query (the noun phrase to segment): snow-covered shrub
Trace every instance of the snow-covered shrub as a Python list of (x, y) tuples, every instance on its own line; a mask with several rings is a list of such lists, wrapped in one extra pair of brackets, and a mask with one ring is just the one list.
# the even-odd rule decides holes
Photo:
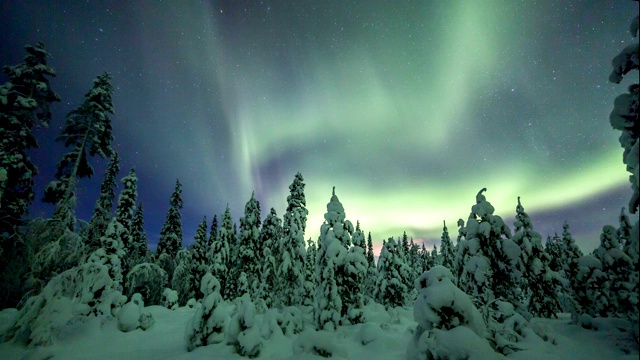
[(178, 304), (178, 296), (177, 291), (173, 290), (169, 288), (165, 288), (163, 292), (164, 302), (164, 307), (173, 310), (177, 309), (179, 305)]
[(176, 265), (171, 282), (171, 288), (177, 291), (179, 299), (178, 301), (180, 306), (184, 306), (189, 299), (195, 296), (194, 290), (192, 285), (193, 277), (193, 262), (192, 253), (186, 249), (182, 249), (177, 252), (176, 259)]
[(277, 322), (281, 329), (283, 334), (289, 336), (300, 333), (304, 330), (304, 321), (302, 313), (299, 307), (292, 306), (284, 308), (282, 312), (278, 314)]
[(338, 345), (335, 341), (334, 332), (322, 330), (316, 331), (312, 329), (308, 329), (299, 335), (293, 343), (293, 352), (294, 356), (299, 356), (305, 353), (312, 354), (324, 357), (331, 357), (348, 358), (348, 352), (346, 347)]
[(155, 321), (149, 311), (144, 309), (144, 302), (141, 294), (137, 293), (132, 295), (131, 301), (124, 305), (117, 314), (117, 329), (123, 332), (127, 332), (135, 330), (139, 328), (146, 330), (153, 325)]
[(363, 324), (360, 329), (356, 334), (356, 340), (363, 345), (366, 345), (379, 339), (383, 337), (384, 334), (380, 326), (376, 324), (368, 322)]
[[(576, 275), (576, 281), (574, 289), (574, 296), (578, 309), (578, 313), (594, 316), (608, 306), (608, 304), (597, 301), (606, 299), (602, 296), (605, 279), (605, 275), (602, 270), (602, 264), (600, 260), (593, 255), (585, 255), (578, 260), (578, 271)], [(572, 314), (574, 321), (577, 321), (577, 314)]]
[(501, 356), (494, 352), (488, 342), (484, 337), (486, 329), (482, 317), (469, 296), (453, 284), (454, 278), (450, 270), (442, 266), (435, 266), (428, 271), (424, 273), (414, 282), (419, 295), (414, 305), (414, 320), (419, 323), (407, 348), (407, 359), (411, 360), (426, 359), (473, 359), (497, 358)]
[(188, 300), (186, 305), (184, 305), (188, 308), (192, 309), (196, 307), (199, 303), (194, 299), (196, 298), (192, 298)]
[(518, 347), (517, 343), (523, 340), (528, 334), (529, 325), (526, 319), (515, 310), (513, 304), (503, 301), (496, 301), (492, 304), (489, 304), (485, 307), (489, 314), (488, 322), (489, 338), (493, 348), (500, 353), (507, 355), (523, 349)]
[(167, 284), (167, 274), (161, 267), (153, 263), (143, 263), (135, 266), (128, 272), (126, 279), (126, 284), (127, 294), (130, 298), (133, 294), (137, 293), (141, 294), (147, 305), (158, 305), (162, 304), (163, 294), (163, 290)]
[(90, 315), (105, 317), (115, 316), (127, 299), (117, 289), (117, 285), (109, 275), (109, 268), (101, 262), (96, 261), (91, 262), (75, 267), (60, 274), (51, 279), (39, 294), (28, 299), (17, 315), (16, 322), (5, 334), (5, 340), (14, 339), (32, 346), (50, 345), (55, 342), (57, 335), (63, 327), (75, 318)]
[(238, 299), (237, 306), (237, 312), (230, 322), (228, 330), (229, 343), (235, 346), (238, 353), (242, 356), (253, 358), (258, 356), (263, 346), (263, 341), (260, 328), (255, 322), (256, 308), (247, 292), (242, 297)]
[(228, 315), (222, 305), (224, 301), (220, 293), (220, 283), (211, 273), (207, 273), (203, 278), (201, 282), (201, 292), (206, 296), (201, 304), (196, 305), (196, 310), (194, 316), (188, 321), (185, 333), (185, 337), (188, 351), (192, 351), (196, 347), (219, 343), (224, 341)]

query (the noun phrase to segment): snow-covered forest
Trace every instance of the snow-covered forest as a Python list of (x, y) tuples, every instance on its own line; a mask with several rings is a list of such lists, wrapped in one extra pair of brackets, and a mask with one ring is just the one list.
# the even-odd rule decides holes
[[(340, 183), (329, 195), (319, 239), (306, 238), (308, 212), (305, 197), (305, 180), (301, 173), (293, 174), (285, 213), (263, 209), (253, 193), (244, 206), (244, 216), (233, 220), (230, 210), (199, 222), (192, 246), (185, 247), (181, 217), (183, 184), (176, 180), (156, 251), (149, 250), (145, 233), (143, 205), (139, 202), (135, 168), (121, 170), (110, 118), (114, 111), (112, 78), (109, 73), (98, 74), (82, 103), (68, 114), (58, 138), (67, 150), (44, 194), (33, 193), (36, 168), (28, 153), (38, 145), (33, 131), (51, 120), (50, 104), (60, 101), (48, 50), (42, 43), (27, 46), (23, 62), (3, 69), (9, 80), (0, 88), (0, 277), (0, 358), (122, 358), (229, 358), (310, 359), (319, 357), (396, 359), (518, 359), (638, 356), (638, 221), (629, 220), (638, 210), (638, 83), (614, 100), (609, 124), (620, 134), (624, 165), (629, 170), (632, 195), (628, 204), (622, 204), (618, 224), (604, 224), (597, 249), (580, 249), (565, 221), (562, 233), (544, 239), (526, 210), (527, 198), (513, 199), (513, 214), (497, 214), (489, 199), (501, 189), (478, 189), (477, 194), (469, 194), (469, 214), (461, 214), (457, 224), (442, 223), (441, 245), (427, 248), (406, 233), (384, 240), (380, 254), (374, 254), (372, 236), (340, 200)], [(77, 218), (75, 213), (77, 184), (91, 176), (102, 176), (101, 190), (91, 219)], [(637, 79), (639, 62), (637, 41), (615, 55), (610, 81), (618, 84), (625, 76)], [(55, 205), (53, 216), (45, 219), (28, 217), (28, 206), (39, 197)], [(95, 174), (92, 165), (99, 157), (110, 161), (105, 174)], [(631, 23), (631, 34), (638, 36), (638, 16)], [(502, 218), (516, 216), (511, 225)], [(123, 189), (116, 195), (117, 181)]]

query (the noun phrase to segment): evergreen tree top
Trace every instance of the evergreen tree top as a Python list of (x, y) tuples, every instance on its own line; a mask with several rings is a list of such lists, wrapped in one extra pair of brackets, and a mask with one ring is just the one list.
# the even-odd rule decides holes
[(343, 205), (340, 202), (335, 192), (335, 185), (332, 192), (332, 196), (329, 203), (327, 205), (327, 213), (325, 213), (325, 219), (329, 224), (333, 224), (337, 222), (344, 222), (346, 216), (345, 214)]
[(183, 205), (183, 200), (181, 199), (181, 195), (182, 191), (181, 188), (181, 184), (178, 179), (176, 179), (176, 183), (174, 191), (171, 196), (170, 201), (170, 206), (177, 209), (182, 209)]

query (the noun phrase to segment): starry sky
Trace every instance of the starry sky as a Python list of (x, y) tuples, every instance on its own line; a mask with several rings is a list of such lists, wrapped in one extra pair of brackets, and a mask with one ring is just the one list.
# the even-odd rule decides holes
[[(457, 218), (466, 219), (479, 189), (487, 187), (486, 197), (511, 226), (518, 195), (542, 237), (562, 230), (562, 223), (567, 219), (579, 245), (589, 253), (596, 245), (603, 224), (617, 224), (617, 216), (631, 195), (616, 132), (607, 121), (615, 97), (627, 87), (608, 83), (611, 59), (632, 40), (627, 28), (638, 4), (631, 1), (300, 1), (1, 1), (0, 65), (21, 62), (24, 44), (45, 41), (57, 74), (51, 86), (64, 99), (53, 107), (54, 117), (50, 128), (36, 131), (41, 147), (30, 154), (41, 172), (36, 181), (39, 198), (65, 148), (54, 141), (69, 111), (80, 105), (95, 76), (106, 70), (114, 75), (114, 146), (122, 158), (121, 176), (135, 165), (150, 245), (155, 248), (176, 177), (183, 183), (185, 245), (192, 242), (198, 221), (222, 213), (228, 203), (236, 222), (253, 190), (261, 203), (263, 218), (273, 206), (282, 217), (290, 184), (298, 170), (305, 176), (308, 216), (306, 237), (316, 239), (334, 185), (350, 221), (360, 220), (364, 232), (371, 231), (377, 248), (389, 236), (409, 235), (438, 245), (444, 219), (455, 237)], [(107, 160), (92, 159), (97, 176), (79, 183), (78, 217), (89, 219)], [(52, 206), (35, 202), (31, 216), (49, 216)]]

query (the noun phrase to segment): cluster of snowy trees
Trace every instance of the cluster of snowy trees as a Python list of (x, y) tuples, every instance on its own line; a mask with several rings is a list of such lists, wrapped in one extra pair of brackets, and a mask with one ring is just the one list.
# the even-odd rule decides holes
[[(68, 114), (59, 138), (69, 150), (58, 163), (55, 179), (47, 186), (43, 200), (56, 205), (52, 218), (26, 220), (27, 208), (34, 199), (33, 179), (37, 169), (28, 156), (28, 150), (38, 146), (31, 130), (50, 121), (49, 103), (61, 100), (50, 88), (48, 78), (54, 75), (43, 43), (27, 47), (24, 63), (3, 68), (10, 80), (0, 88), (0, 264), (2, 307), (19, 306), (15, 323), (0, 337), (43, 346), (55, 340), (55, 330), (79, 318), (93, 316), (117, 318), (119, 330), (148, 329), (155, 322), (144, 305), (158, 305), (173, 309), (182, 306), (194, 307), (194, 316), (186, 326), (185, 339), (188, 350), (224, 341), (236, 347), (241, 356), (254, 357), (259, 355), (264, 337), (255, 327), (255, 315), (275, 311), (273, 322), (287, 335), (301, 333), (310, 322), (318, 333), (335, 331), (341, 326), (366, 322), (365, 304), (381, 303), (394, 320), (396, 307), (413, 306), (417, 326), (407, 352), (409, 359), (469, 357), (473, 354), (507, 354), (518, 350), (518, 342), (531, 335), (548, 339), (541, 329), (530, 329), (528, 321), (533, 317), (555, 317), (558, 312), (571, 312), (575, 321), (587, 327), (593, 317), (622, 317), (638, 324), (638, 221), (632, 224), (623, 207), (617, 226), (604, 225), (597, 250), (583, 255), (565, 222), (561, 235), (548, 236), (545, 244), (518, 197), (513, 228), (508, 227), (480, 189), (466, 221), (460, 219), (455, 243), (444, 223), (440, 246), (429, 250), (406, 235), (384, 241), (376, 264), (371, 233), (366, 238), (359, 222), (354, 227), (333, 188), (317, 241), (305, 240), (307, 217), (304, 180), (300, 172), (294, 177), (282, 219), (272, 207), (264, 218), (254, 193), (246, 203), (243, 216), (234, 223), (229, 206), (221, 216), (214, 215), (210, 223), (204, 218), (198, 225), (192, 247), (183, 247), (181, 183), (176, 181), (155, 253), (147, 248), (142, 204), (138, 201), (135, 168), (120, 180), (123, 187), (116, 199), (116, 181), (120, 170), (118, 154), (111, 148), (112, 136), (109, 115), (113, 114), (111, 77), (107, 73), (97, 76), (83, 103)], [(617, 98), (611, 117), (611, 126), (622, 131), (620, 140), (633, 191), (628, 211), (638, 211), (638, 84), (632, 84), (628, 93)], [(74, 211), (78, 180), (94, 175), (89, 158), (97, 155), (109, 161), (91, 220), (76, 219)], [(637, 44), (633, 44), (614, 59), (613, 82), (638, 67)], [(467, 345), (453, 349), (451, 344), (462, 341)], [(631, 33), (639, 31), (636, 17)]]

